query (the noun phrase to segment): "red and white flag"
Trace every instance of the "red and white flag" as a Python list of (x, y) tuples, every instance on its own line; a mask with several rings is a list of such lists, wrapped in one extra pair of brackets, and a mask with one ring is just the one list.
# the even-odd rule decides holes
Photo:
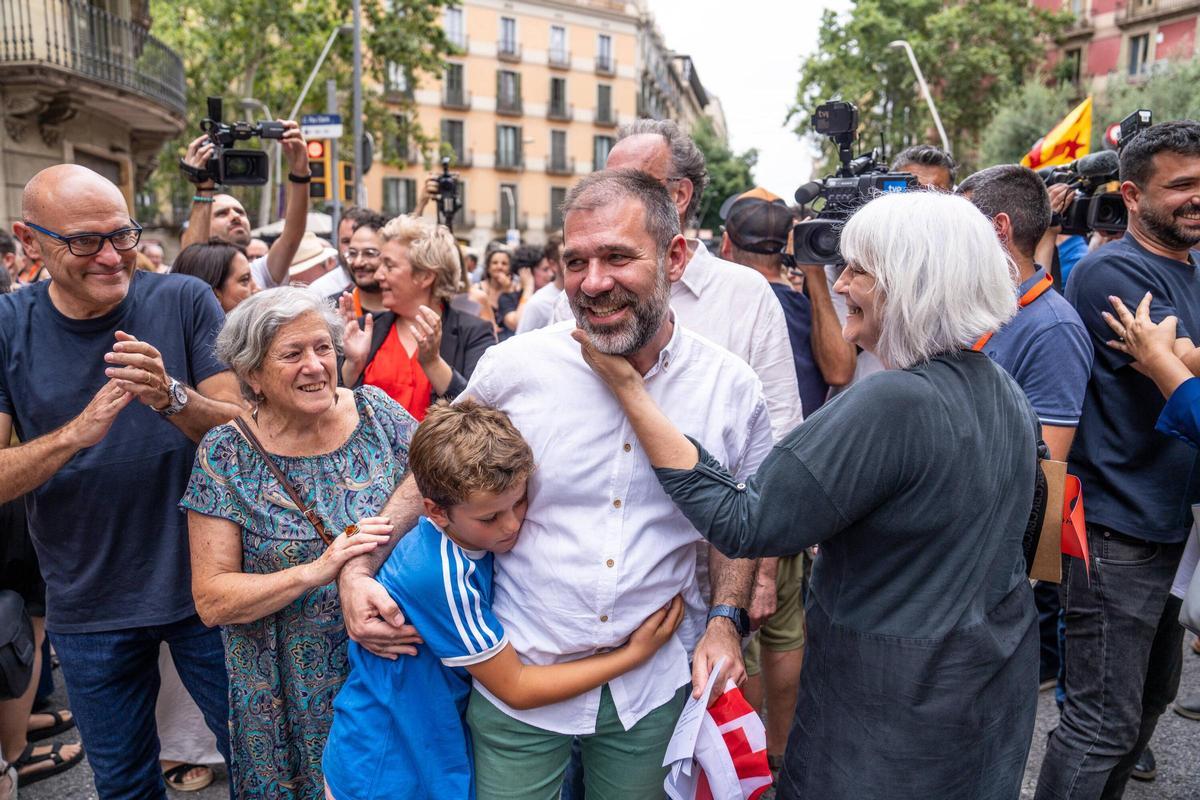
[(725, 691), (701, 718), (692, 757), (675, 761), (664, 783), (665, 792), (673, 800), (757, 800), (773, 783), (768, 761), (765, 726), (734, 683), (730, 680)]

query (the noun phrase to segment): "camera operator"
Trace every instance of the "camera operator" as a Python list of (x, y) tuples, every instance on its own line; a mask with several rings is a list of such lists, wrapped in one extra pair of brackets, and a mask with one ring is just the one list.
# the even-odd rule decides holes
[(1200, 365), (1192, 344), (1200, 333), (1200, 282), (1192, 249), (1200, 240), (1200, 122), (1177, 121), (1153, 125), (1133, 137), (1120, 151), (1121, 194), (1129, 216), (1126, 236), (1083, 258), (1072, 272), (1066, 291), (1090, 335), (1095, 357), (1078, 430), (1069, 456), (1070, 472), (1081, 479), (1087, 504), (1087, 536), (1096, 569), (1089, 578), (1082, 561), (1071, 558), (1062, 593), (1067, 622), (1066, 699), (1062, 720), (1051, 736), (1040, 773), (1036, 799), (1121, 797), (1137, 758), (1151, 738), (1159, 716), (1174, 697), (1180, 680), (1183, 629), (1177, 623), (1180, 600), (1169, 593), (1192, 521), (1190, 506), (1200, 499), (1196, 450), (1154, 429), (1165, 402), (1153, 382), (1134, 368), (1129, 355), (1104, 345), (1113, 335), (1102, 315), (1114, 295), (1133, 308), (1149, 290), (1154, 296), (1148, 315), (1155, 323), (1172, 314), (1178, 318), (1176, 347), (1194, 374)]
[[(285, 129), (280, 142), (288, 167), (288, 187), (284, 228), (265, 256), (252, 260), (251, 269), (255, 283), (262, 289), (286, 284), (290, 266), (307, 226), (310, 174), (306, 143), (296, 122), (279, 120)], [(215, 193), (215, 182), (210, 178), (195, 184), (195, 193), (188, 226), (181, 239), (181, 249), (193, 243), (203, 243), (214, 237), (245, 248), (251, 240), (249, 220), (245, 209), (237, 199), (229, 194)], [(212, 141), (207, 134), (190, 142), (184, 164), (199, 170), (204, 169), (214, 152)]]
[(936, 146), (925, 144), (921, 144), (908, 147), (896, 156), (891, 165), (891, 172), (906, 172), (915, 175), (921, 187), (948, 192), (953, 190), (956, 176), (957, 164), (950, 155)]

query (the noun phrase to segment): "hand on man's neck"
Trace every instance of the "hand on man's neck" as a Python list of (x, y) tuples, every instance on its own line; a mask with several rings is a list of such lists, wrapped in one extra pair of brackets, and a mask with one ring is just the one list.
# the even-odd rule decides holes
[(640, 375), (645, 376), (657, 362), (662, 351), (670, 341), (674, 330), (674, 320), (672, 312), (668, 312), (661, 326), (649, 343), (634, 353), (625, 357), (637, 369)]

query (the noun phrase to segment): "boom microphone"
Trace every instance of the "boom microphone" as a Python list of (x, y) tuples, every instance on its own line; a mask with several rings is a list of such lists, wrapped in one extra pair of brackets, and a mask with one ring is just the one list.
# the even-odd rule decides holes
[(804, 206), (810, 203), (820, 195), (822, 188), (822, 183), (818, 181), (812, 181), (799, 187), (794, 194), (794, 198), (799, 205)]
[(1119, 158), (1116, 152), (1106, 150), (1087, 155), (1074, 161), (1068, 168), (1083, 180), (1100, 181), (1115, 180), (1119, 172)]

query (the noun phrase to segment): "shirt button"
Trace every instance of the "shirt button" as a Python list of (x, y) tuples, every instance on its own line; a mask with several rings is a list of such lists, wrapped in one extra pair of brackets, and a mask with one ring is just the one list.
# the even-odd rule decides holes
[(606, 562), (606, 566), (610, 568), (614, 567), (616, 562), (612, 559), (608, 559)]
[(598, 619), (602, 622), (607, 622), (608, 620), (608, 615), (601, 615)]
[(622, 501), (619, 499), (614, 499), (613, 504), (614, 507), (619, 509), (622, 505)]
[(662, 363), (662, 367), (665, 371), (669, 366), (669, 358), (665, 357), (664, 356)]
[(623, 446), (623, 450), (626, 452), (630, 452), (632, 448), (630, 443), (625, 443)]

